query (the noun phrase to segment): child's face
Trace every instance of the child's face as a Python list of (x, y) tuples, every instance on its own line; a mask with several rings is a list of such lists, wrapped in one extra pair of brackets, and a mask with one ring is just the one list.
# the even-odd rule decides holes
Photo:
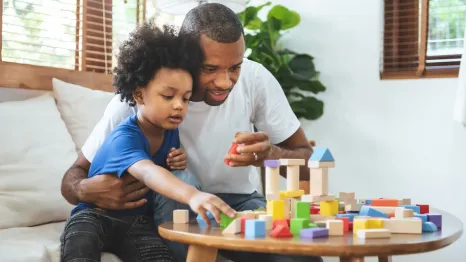
[(163, 68), (158, 71), (154, 77), (145, 88), (139, 88), (134, 97), (138, 104), (138, 108), (145, 119), (152, 124), (165, 129), (173, 129), (177, 128), (184, 118), (187, 112), (189, 100), (192, 92), (192, 79), (190, 74), (184, 70)]

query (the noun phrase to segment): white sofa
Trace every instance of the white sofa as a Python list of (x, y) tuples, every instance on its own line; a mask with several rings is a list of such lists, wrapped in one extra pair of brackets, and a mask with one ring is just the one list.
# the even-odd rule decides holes
[[(77, 152), (103, 113), (114, 93), (91, 90), (84, 87), (73, 85), (54, 79), (53, 83), (54, 91), (37, 91), (7, 88), (0, 88), (0, 262), (20, 261), (25, 262), (40, 262), (59, 261), (60, 247), (59, 239), (66, 221), (73, 206), (67, 203), (60, 193), (60, 186), (63, 175), (77, 157)], [(103, 253), (102, 262), (120, 261), (114, 254)]]

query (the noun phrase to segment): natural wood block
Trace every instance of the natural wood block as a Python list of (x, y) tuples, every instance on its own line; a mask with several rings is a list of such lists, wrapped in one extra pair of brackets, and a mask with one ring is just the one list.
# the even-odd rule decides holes
[(189, 221), (189, 211), (187, 210), (182, 209), (178, 209), (173, 211), (173, 223), (188, 223)]
[(330, 194), (331, 195), (305, 195), (301, 196), (301, 201), (314, 203), (317, 202), (328, 201), (335, 200), (335, 196)]
[(382, 228), (378, 229), (362, 229), (358, 230), (357, 235), (358, 238), (365, 239), (384, 238), (390, 238), (391, 236), (391, 234), (389, 230), (387, 229)]
[(280, 196), (278, 192), (276, 193), (266, 193), (266, 200), (279, 200), (280, 198)]
[(329, 236), (342, 236), (344, 233), (344, 222), (341, 220), (327, 220), (326, 223), (326, 227), (329, 231)]
[(334, 220), (335, 220), (335, 216), (329, 216), (318, 214), (314, 215), (310, 215), (310, 218), (311, 222), (321, 221)]
[(278, 196), (279, 188), (279, 178), (280, 176), (279, 171), (279, 167), (265, 167), (265, 191), (266, 195), (273, 194), (277, 194)]
[(283, 166), (300, 166), (305, 165), (305, 160), (303, 159), (280, 159), (280, 165)]
[(286, 180), (287, 182), (287, 191), (298, 191), (299, 189), (299, 174), (300, 166), (296, 165), (292, 165), (294, 166), (287, 166)]
[(272, 230), (273, 224), (273, 217), (270, 215), (266, 215), (266, 214), (264, 215), (259, 215), (259, 218), (258, 219), (266, 221), (266, 230)]
[(323, 162), (315, 161), (308, 161), (308, 167), (311, 168), (334, 168), (335, 166), (335, 162), (333, 161), (321, 161)]
[(399, 199), (399, 204), (398, 204), (399, 206), (406, 205), (411, 205), (411, 199), (407, 198), (402, 198), (404, 199)]
[[(355, 194), (354, 192), (340, 192), (339, 195), (339, 200), (345, 202), (345, 204), (350, 204), (354, 201), (356, 203)], [(351, 203), (347, 203), (350, 202), (352, 202)]]
[(240, 218), (236, 218), (230, 223), (229, 224), (222, 232), (223, 235), (233, 235), (241, 233), (241, 220)]
[(420, 219), (407, 218), (403, 219), (392, 218), (384, 221), (384, 228), (388, 229), (393, 234), (394, 233), (409, 234), (422, 234), (422, 220)]
[(394, 214), (395, 215), (394, 217), (398, 219), (409, 218), (414, 216), (414, 211), (411, 209), (407, 209), (403, 207), (397, 207), (396, 209), (395, 207)]
[(328, 169), (326, 168), (320, 168), (316, 169), (310, 169), (310, 194), (313, 195), (319, 196), (328, 194)]
[(304, 190), (293, 190), (291, 191), (280, 191), (280, 199), (291, 198), (298, 198), (304, 195)]

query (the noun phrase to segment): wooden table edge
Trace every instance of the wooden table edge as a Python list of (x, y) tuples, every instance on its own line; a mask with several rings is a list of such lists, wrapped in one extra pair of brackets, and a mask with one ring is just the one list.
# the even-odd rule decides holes
[[(321, 244), (317, 243), (313, 245), (289, 244), (285, 246), (277, 244), (271, 244), (267, 241), (259, 239), (246, 239), (226, 238), (219, 236), (202, 235), (201, 237), (188, 233), (175, 231), (158, 226), (159, 236), (171, 241), (192, 245), (202, 246), (211, 248), (241, 251), (257, 252), (294, 255), (319, 256), (348, 257), (381, 256), (388, 256), (424, 253), (434, 251), (450, 245), (460, 238), (463, 232), (463, 227), (457, 232), (446, 238), (427, 242), (415, 243), (405, 243), (385, 245), (354, 245), (343, 247), (335, 245)], [(260, 242), (266, 242), (270, 247), (265, 249), (255, 247), (258, 245), (262, 246)], [(252, 241), (257, 245), (250, 245)], [(227, 239), (229, 241), (221, 241)]]

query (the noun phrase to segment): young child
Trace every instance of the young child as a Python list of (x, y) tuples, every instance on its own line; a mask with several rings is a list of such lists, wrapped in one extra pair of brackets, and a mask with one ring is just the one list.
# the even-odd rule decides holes
[[(191, 186), (184, 183), (166, 169), (168, 163), (172, 169), (185, 168), (185, 154), (179, 148), (178, 126), (186, 115), (189, 101), (197, 80), (203, 57), (201, 49), (197, 43), (176, 36), (173, 30), (167, 27), (162, 30), (151, 23), (147, 23), (136, 29), (121, 47), (115, 74), (114, 85), (118, 94), (132, 106), (137, 106), (137, 115), (132, 116), (118, 126), (110, 133), (93, 159), (89, 172), (89, 177), (104, 174), (113, 174), (119, 177), (131, 175), (142, 182), (155, 192), (182, 203), (188, 204), (193, 211), (207, 218), (206, 210), (217, 215), (221, 212), (233, 216), (235, 212), (217, 196), (202, 192)], [(151, 191), (144, 197), (148, 200), (142, 207), (130, 210), (102, 210), (91, 204), (80, 202), (74, 210), (66, 224), (62, 237), (61, 261), (100, 261), (101, 252), (111, 252), (124, 261), (175, 261), (159, 235), (150, 216)], [(167, 161), (169, 151), (178, 156)]]

